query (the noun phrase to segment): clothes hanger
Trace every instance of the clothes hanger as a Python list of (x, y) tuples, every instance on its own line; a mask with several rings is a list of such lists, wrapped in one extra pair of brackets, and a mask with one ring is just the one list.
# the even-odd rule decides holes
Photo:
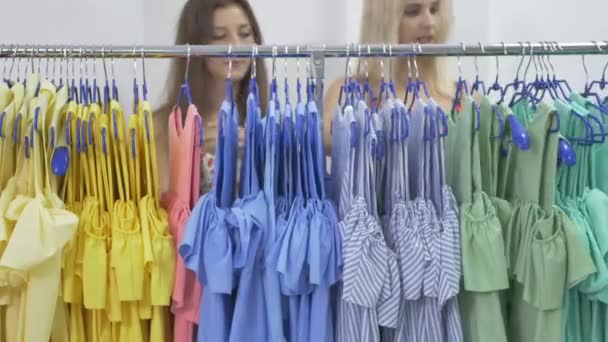
[[(486, 89), (484, 85), (485, 92), (484, 90), (483, 95), (489, 96), (492, 91), (495, 91), (502, 95), (503, 88), (499, 81), (500, 68), (499, 59), (498, 55), (495, 56), (496, 70), (496, 76), (493, 84)], [(492, 113), (496, 115), (499, 121), (499, 131), (497, 135), (490, 137), (493, 139), (501, 139), (504, 135), (505, 128), (504, 127), (504, 117), (501, 111), (496, 103), (491, 104)], [(518, 122), (516, 125), (512, 125), (515, 129), (513, 133), (512, 140), (517, 142), (516, 143), (518, 146), (521, 141), (521, 135), (520, 126)], [(501, 42), (503, 46), (504, 55), (507, 55), (506, 44), (503, 42)], [(517, 120), (514, 116), (510, 115), (507, 120)], [(484, 50), (483, 45), (480, 41), (480, 46), (483, 52)], [(476, 80), (478, 76), (477, 74)], [(476, 66), (477, 69), (477, 63)]]
[[(588, 89), (585, 90), (588, 91), (595, 85), (598, 86), (600, 90), (604, 90), (604, 88), (608, 85), (608, 81), (606, 79), (606, 71), (608, 68), (608, 60), (605, 64), (603, 69), (601, 78), (598, 80), (594, 80), (589, 84)], [(600, 45), (597, 41), (597, 46), (600, 51), (601, 51)], [(605, 44), (608, 49), (608, 41), (604, 41)]]
[(388, 84), (386, 81), (385, 72), (384, 61), (384, 57), (386, 54), (386, 46), (387, 45), (383, 44), (383, 57), (379, 59), (381, 71), (380, 88), (377, 104), (378, 109), (382, 106), (383, 94), (388, 100), (388, 89), (387, 91)]
[[(535, 81), (531, 83), (531, 87), (536, 89), (534, 95), (538, 103), (543, 100), (545, 94), (548, 92), (552, 100), (555, 100), (559, 97), (554, 88), (551, 81), (549, 74), (549, 70), (547, 65), (544, 61), (543, 55), (537, 55), (533, 59), (536, 74)], [(543, 51), (548, 51), (547, 47), (544, 42), (541, 42), (542, 47)], [(540, 69), (540, 79), (539, 74), (538, 69)]]
[(134, 45), (132, 54), (133, 60), (133, 108), (132, 113), (137, 113), (137, 109), (139, 104), (139, 87), (137, 79), (137, 65), (136, 52), (136, 48)]
[[(547, 77), (546, 82), (548, 83), (549, 87), (553, 92), (555, 98), (563, 98), (561, 99), (567, 98), (566, 94), (556, 81), (556, 73), (555, 69), (551, 60), (551, 54), (545, 54), (542, 58), (547, 73)], [(542, 42), (544, 51), (548, 51), (547, 50), (551, 52), (554, 51), (553, 47), (551, 42)]]
[[(502, 94), (503, 90), (503, 88), (499, 80), (500, 69), (500, 65), (498, 61), (498, 55), (494, 58), (496, 58), (496, 77), (493, 84), (487, 88), (486, 95), (491, 95), (489, 94), (493, 91), (499, 92), (497, 93)], [(503, 50), (503, 53), (506, 57), (507, 53), (507, 45), (503, 42), (501, 42)]]
[[(468, 95), (468, 87), (466, 81), (462, 77), (462, 70), (461, 59), (460, 61), (461, 56), (459, 54), (457, 57), (457, 63), (459, 72), (459, 76), (457, 81), (456, 90), (451, 110), (452, 115), (457, 111), (461, 104), (461, 100), (460, 99), (463, 93)], [(461, 46), (463, 53), (466, 51), (465, 45), (461, 41)]]
[(187, 45), (187, 57), (185, 70), (184, 75), (184, 81), (181, 86), (178, 94), (177, 103), (178, 108), (181, 104), (182, 96), (185, 95), (188, 102), (188, 106), (192, 104), (192, 99), (190, 91), (188, 75), (190, 62), (191, 48), (189, 44), (185, 44)]
[[(525, 100), (529, 100), (531, 106), (535, 111), (537, 102), (535, 97), (530, 91), (530, 83), (527, 83), (526, 79), (528, 72), (533, 60), (533, 47), (531, 43), (532, 42), (528, 42), (530, 49), (530, 58), (529, 58), (524, 71), (521, 82), (521, 91), (517, 92), (513, 94), (509, 103), (509, 107), (513, 107), (517, 103)], [(516, 74), (516, 82), (517, 80), (518, 74)], [(524, 57), (526, 55), (522, 56), (522, 62)], [(522, 50), (523, 55), (525, 50)]]
[[(486, 89), (485, 83), (482, 79), (481, 81), (479, 74), (480, 76), (478, 65), (478, 60), (477, 56), (474, 56), (474, 63), (476, 75), (475, 74), (475, 79), (471, 87), (470, 95), (471, 94), (472, 95), (477, 91), (481, 91), (483, 95), (487, 92)], [(481, 52), (485, 54), (485, 49), (482, 43), (480, 41), (479, 43), (479, 47), (480, 45)]]
[(101, 51), (101, 55), (103, 66), (104, 76), (103, 97), (103, 111), (106, 112), (111, 99), (110, 94), (110, 88), (108, 80), (107, 68), (105, 54), (105, 47), (102, 47)]
[[(435, 106), (436, 109), (434, 114), (438, 115), (441, 120), (441, 129), (437, 134), (435, 129), (433, 129), (433, 136), (440, 138), (446, 137), (448, 134), (448, 119), (447, 115), (441, 107), (437, 103)], [(414, 90), (414, 94), (419, 97), (420, 91), (420, 87), (421, 85), (426, 97), (429, 101), (434, 101), (428, 90), (425, 82), (419, 78), (418, 67), (414, 56), (414, 64), (416, 72), (416, 80)], [(409, 135), (409, 118), (406, 113), (402, 113), (402, 122), (404, 126), (402, 128), (402, 139), (406, 139)], [(421, 43), (417, 43), (418, 51), (422, 56), (423, 52)], [(409, 68), (409, 58), (408, 60), (408, 70)], [(434, 113), (430, 113), (431, 116)], [(410, 76), (408, 74), (408, 79)]]
[(523, 81), (519, 79), (519, 76), (523, 62), (525, 58), (525, 46), (523, 42), (519, 42), (521, 46), (522, 50), (520, 62), (517, 69), (515, 76), (515, 78), (513, 82), (509, 83), (503, 88), (502, 89), (500, 98), (498, 102), (496, 103), (501, 104), (502, 104), (509, 89), (510, 88), (512, 87), (514, 91), (518, 91), (521, 85), (522, 86), (523, 85)]
[(140, 101), (139, 100), (139, 91), (137, 77), (137, 55), (136, 48), (134, 45), (132, 54), (133, 62), (133, 107), (127, 118), (127, 122), (130, 141), (130, 148), (131, 158), (128, 158), (128, 174), (131, 185), (131, 200), (138, 201), (142, 198), (142, 184), (140, 180), (142, 160), (144, 157), (142, 153), (141, 144), (139, 137), (141, 128), (139, 124), (138, 111)]
[[(584, 145), (589, 145), (595, 143), (603, 143), (605, 140), (605, 129), (601, 121), (594, 115), (588, 112), (588, 107), (593, 104), (589, 101), (582, 100), (584, 95), (571, 92), (566, 101), (570, 101), (569, 105), (571, 108), (570, 113), (583, 120), (586, 130), (586, 138), (570, 138), (571, 141), (574, 141)], [(588, 70), (585, 62), (584, 55), (582, 55), (582, 60), (583, 68), (586, 74), (586, 84), (588, 84)], [(593, 128), (590, 123), (589, 120), (596, 122), (599, 128), (600, 132), (599, 134), (594, 133)], [(576, 100), (578, 99), (585, 102), (584, 109)], [(603, 112), (602, 108), (596, 107), (601, 112)], [(599, 137), (599, 140), (595, 139)], [(598, 101), (599, 97), (597, 97)]]
[[(566, 79), (557, 79), (554, 77), (553, 82), (557, 87), (561, 94), (563, 95), (564, 99), (568, 99), (568, 94), (572, 94), (572, 89)], [(553, 51), (563, 50), (560, 43), (558, 42), (551, 42), (550, 46)], [(564, 91), (564, 85), (567, 89), (567, 91)], [(554, 71), (554, 75), (555, 77), (555, 69), (553, 69)]]
[[(368, 58), (365, 58), (364, 64), (365, 78), (362, 91), (362, 98), (368, 103), (373, 112), (376, 112), (378, 107), (376, 105), (374, 97), (374, 92), (372, 87), (369, 81), (369, 77)], [(371, 54), (371, 47), (369, 44), (367, 45), (368, 55)], [(361, 56), (361, 47), (359, 44), (359, 56)], [(366, 94), (368, 100), (366, 101)]]
[[(598, 93), (591, 91), (592, 85), (588, 82), (589, 78), (588, 70), (585, 62), (584, 55), (582, 57), (583, 67), (585, 72), (586, 80), (584, 89), (585, 89), (583, 93), (579, 94), (575, 93), (571, 93), (571, 97), (575, 100), (578, 99), (577, 103), (582, 104), (584, 103), (584, 108), (587, 109), (592, 108), (596, 110), (603, 115), (608, 115), (608, 108), (602, 104), (602, 101)], [(597, 141), (595, 142), (603, 143), (605, 139), (604, 126), (598, 118), (591, 114), (589, 114), (593, 120), (597, 122), (602, 132), (601, 135), (601, 141)], [(594, 104), (592, 101), (587, 100), (583, 100), (582, 96), (583, 97), (592, 97), (596, 100)], [(600, 52), (602, 51), (599, 42), (594, 42), (596, 46)], [(604, 76), (602, 74), (602, 79)]]
[[(346, 59), (343, 83), (340, 88), (338, 103), (342, 108), (351, 105), (351, 98), (350, 93), (351, 86), (350, 81), (348, 77), (349, 73), (350, 55), (350, 47), (348, 44), (346, 47)], [(297, 84), (298, 90), (299, 95), (300, 82), (298, 76)], [(344, 93), (345, 98), (345, 102), (342, 106), (342, 97)], [(298, 103), (300, 100), (298, 94)]]
[[(111, 55), (110, 60), (111, 66), (112, 86), (112, 94), (111, 98), (117, 101), (119, 101), (119, 95), (116, 81), (115, 76), (114, 63), (114, 59)], [(112, 50), (110, 47), (110, 52), (112, 52)]]

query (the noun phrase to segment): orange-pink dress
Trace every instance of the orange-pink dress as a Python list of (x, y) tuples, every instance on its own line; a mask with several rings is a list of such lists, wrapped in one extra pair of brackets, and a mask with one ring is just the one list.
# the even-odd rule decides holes
[[(163, 194), (162, 202), (169, 215), (169, 222), (172, 236), (177, 247), (181, 241), (187, 221), (190, 215), (191, 209), (199, 198), (202, 136), (201, 127), (201, 119), (195, 106), (190, 104), (187, 111), (183, 126), (181, 109), (175, 107), (169, 116), (168, 136), (169, 146), (169, 188), (167, 193)], [(195, 273), (186, 269), (182, 259), (178, 256), (176, 268), (175, 281), (172, 296), (172, 312), (175, 316), (173, 337), (173, 341), (188, 342), (194, 340), (194, 325), (198, 323), (202, 288), (196, 277)]]

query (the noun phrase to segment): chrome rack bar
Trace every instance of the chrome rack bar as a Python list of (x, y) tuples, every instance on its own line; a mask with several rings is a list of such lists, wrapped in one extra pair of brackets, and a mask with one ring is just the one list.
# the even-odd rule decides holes
[(18, 57), (45, 58), (65, 57), (74, 58), (82, 57), (87, 58), (128, 58), (141, 57), (142, 53), (147, 58), (178, 58), (187, 57), (188, 53), (193, 57), (252, 57), (253, 51), (258, 58), (280, 58), (309, 57), (313, 54), (327, 58), (359, 57), (378, 57), (415, 55), (426, 56), (513, 56), (529, 55), (532, 51), (533, 55), (570, 55), (593, 54), (608, 54), (608, 41), (580, 42), (546, 42), (528, 42), (488, 44), (408, 44), (390, 45), (390, 50), (388, 44), (362, 44), (312, 46), (308, 45), (262, 45), (255, 47), (251, 45), (228, 46), (224, 45), (170, 45), (164, 46), (142, 45), (127, 46), (105, 45), (44, 45), (0, 44), (0, 58)]

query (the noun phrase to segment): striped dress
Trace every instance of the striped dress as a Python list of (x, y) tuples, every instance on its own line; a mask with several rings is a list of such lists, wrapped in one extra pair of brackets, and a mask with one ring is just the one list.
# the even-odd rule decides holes
[[(395, 328), (398, 322), (400, 291), (397, 258), (388, 246), (384, 238), (382, 228), (375, 214), (375, 203), (362, 194), (376, 194), (371, 155), (371, 147), (375, 137), (372, 127), (366, 125), (366, 109), (364, 104), (360, 102), (355, 113), (356, 125), (349, 125), (356, 138), (349, 141), (342, 140), (340, 144), (352, 144), (344, 158), (347, 176), (342, 179), (341, 193), (339, 207), (346, 212), (339, 225), (342, 236), (343, 263), (344, 267), (342, 285), (337, 317), (336, 341), (381, 342), (380, 326)], [(356, 181), (356, 189), (352, 189)]]

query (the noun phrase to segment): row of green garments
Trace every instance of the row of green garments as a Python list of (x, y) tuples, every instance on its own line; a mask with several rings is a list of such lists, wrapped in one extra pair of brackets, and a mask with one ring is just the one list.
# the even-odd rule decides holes
[[(608, 168), (608, 155), (603, 126), (608, 119), (598, 106), (578, 94), (571, 94), (568, 101), (560, 99), (538, 103), (525, 98), (511, 106), (494, 103), (487, 95), (476, 102), (470, 96), (463, 99), (458, 111), (453, 112), (448, 126), (451, 133), (446, 138), (446, 176), (458, 202), (461, 231), (462, 279), (459, 301), (465, 342), (606, 341), (608, 337), (608, 268), (606, 256), (608, 251), (608, 179), (602, 175)], [(568, 141), (576, 159), (575, 164), (561, 161), (563, 142)], [(513, 143), (522, 127), (527, 134), (527, 146)]]

